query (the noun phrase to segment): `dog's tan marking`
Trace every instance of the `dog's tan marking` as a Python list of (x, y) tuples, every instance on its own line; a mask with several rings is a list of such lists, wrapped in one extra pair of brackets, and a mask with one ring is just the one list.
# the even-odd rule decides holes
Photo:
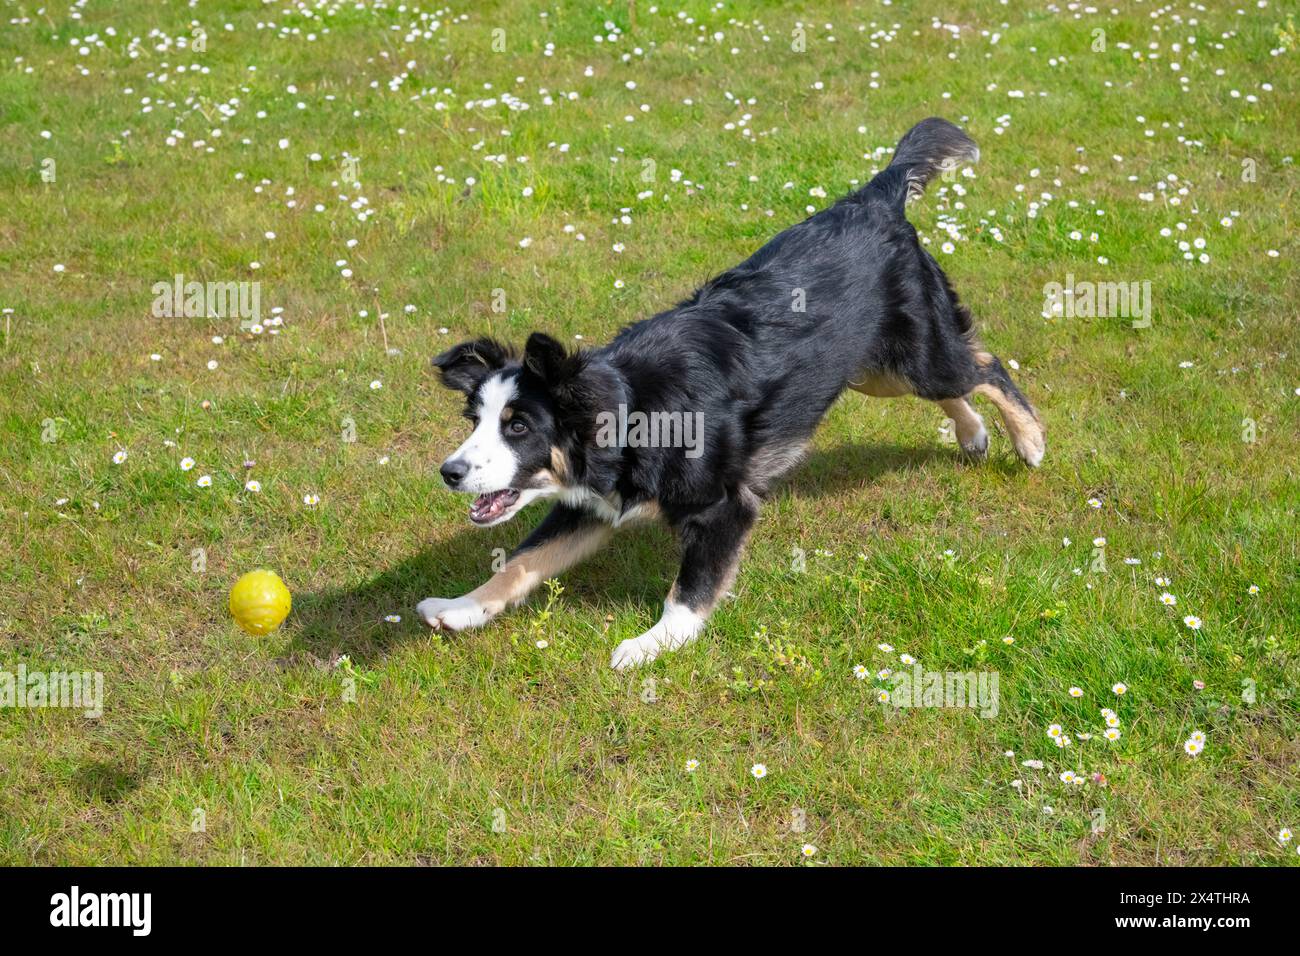
[(501, 410), (500, 419), (503, 422), (508, 422), (513, 416), (514, 412), (511, 406), (507, 405)]
[(559, 485), (566, 484), (570, 471), (569, 461), (565, 452), (558, 447), (552, 446), (550, 459), (551, 463), (550, 471)]
[(1043, 428), (1036, 412), (1023, 406), (996, 386), (985, 383), (977, 386), (973, 392), (990, 400), (999, 410), (1017, 453), (1026, 464), (1036, 468), (1041, 462), (1045, 451), (1045, 437)]
[(489, 616), (498, 614), (509, 605), (520, 603), (541, 582), (558, 574), (594, 553), (608, 538), (612, 530), (606, 525), (593, 523), (562, 537), (556, 538), (511, 558), (503, 568), (478, 588), (466, 595), (479, 603)]
[(889, 398), (913, 394), (913, 388), (903, 377), (895, 373), (887, 371), (866, 373), (860, 382), (848, 382), (849, 387), (861, 393), (874, 397)]
[(636, 505), (625, 514), (619, 523), (640, 522), (658, 520), (661, 516), (661, 508), (657, 500), (647, 500)]

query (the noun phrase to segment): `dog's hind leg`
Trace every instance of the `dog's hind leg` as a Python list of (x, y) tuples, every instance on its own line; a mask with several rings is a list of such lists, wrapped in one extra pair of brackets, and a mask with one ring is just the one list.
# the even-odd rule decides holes
[(585, 510), (558, 503), (507, 561), (487, 582), (462, 597), (452, 599), (428, 598), (417, 605), (416, 611), (431, 628), (453, 631), (482, 626), (508, 606), (520, 604), (536, 586), (592, 554), (607, 540), (612, 531), (611, 527)]
[[(964, 453), (976, 460), (983, 459), (987, 452), (989, 438), (982, 418), (975, 410), (966, 395), (952, 398), (935, 399), (953, 423), (957, 440)], [(863, 394), (875, 397), (895, 397), (915, 394), (913, 387), (900, 376), (888, 373), (863, 374), (861, 381), (849, 381), (849, 387)]]
[(966, 397), (951, 399), (941, 399), (938, 403), (953, 423), (956, 439), (964, 453), (975, 460), (982, 460), (987, 454), (989, 439), (982, 417), (977, 413)]
[(975, 357), (981, 380), (972, 393), (987, 398), (998, 408), (1018, 456), (1030, 467), (1039, 467), (1045, 453), (1045, 433), (1037, 411), (1016, 386), (997, 357), (987, 352), (978, 352)]
[(661, 619), (647, 632), (619, 644), (611, 656), (611, 667), (624, 669), (654, 660), (662, 651), (676, 649), (694, 640), (703, 629), (708, 617), (734, 580), (742, 550), (758, 514), (760, 500), (748, 488), (742, 487), (721, 501), (674, 523), (681, 537), (682, 559), (678, 576), (665, 602)]

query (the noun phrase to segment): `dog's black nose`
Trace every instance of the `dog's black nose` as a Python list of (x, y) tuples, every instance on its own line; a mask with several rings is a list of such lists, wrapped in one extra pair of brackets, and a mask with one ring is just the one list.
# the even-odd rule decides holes
[(470, 470), (469, 464), (462, 460), (449, 460), (440, 467), (440, 472), (445, 482), (450, 488), (454, 488), (463, 480)]

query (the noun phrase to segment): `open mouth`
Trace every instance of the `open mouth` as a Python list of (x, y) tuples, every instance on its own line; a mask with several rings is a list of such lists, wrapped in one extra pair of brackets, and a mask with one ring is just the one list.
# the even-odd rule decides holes
[(469, 509), (469, 516), (471, 521), (476, 524), (488, 524), (500, 518), (519, 500), (520, 492), (514, 489), (505, 489), (480, 495), (474, 500)]

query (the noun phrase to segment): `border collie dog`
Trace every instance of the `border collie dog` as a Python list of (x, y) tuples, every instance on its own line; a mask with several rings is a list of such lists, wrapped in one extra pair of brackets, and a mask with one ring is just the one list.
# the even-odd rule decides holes
[(679, 306), (625, 328), (605, 347), (572, 352), (542, 332), (531, 334), (521, 355), (487, 337), (460, 344), (433, 359), (444, 385), (465, 394), (472, 433), (440, 468), (449, 489), (477, 494), (468, 511), (471, 522), (483, 528), (506, 522), (536, 498), (557, 499), (549, 513), (494, 576), (464, 597), (420, 601), (417, 611), (432, 628), (455, 631), (484, 625), (544, 581), (595, 552), (621, 524), (657, 516), (673, 529), (680, 543), (681, 565), (657, 624), (614, 649), (610, 663), (621, 670), (693, 641), (735, 577), (740, 554), (774, 480), (797, 464), (822, 417), (845, 388), (880, 397), (914, 395), (937, 402), (952, 421), (962, 452), (977, 460), (987, 453), (988, 434), (970, 399), (981, 394), (999, 410), (1017, 454), (1028, 466), (1039, 466), (1046, 448), (1039, 416), (996, 358), (977, 343), (968, 312), (904, 215), (904, 206), (938, 173), (978, 159), (978, 148), (958, 127), (932, 117), (916, 125), (900, 141), (889, 166), (863, 188), (776, 236), (746, 261), (708, 282)]

